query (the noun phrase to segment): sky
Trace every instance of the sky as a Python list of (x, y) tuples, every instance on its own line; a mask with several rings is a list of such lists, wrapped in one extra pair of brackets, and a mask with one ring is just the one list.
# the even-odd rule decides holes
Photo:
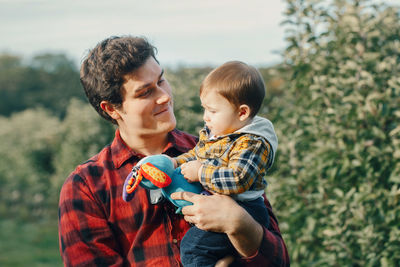
[(229, 60), (241, 60), (253, 65), (267, 65), (277, 63), (282, 59), (278, 52), (285, 48), (284, 39), (284, 30), (280, 24), (283, 19), (284, 1), (274, 0), (128, 0), (114, 0), (110, 1), (90, 0), (0, 0), (0, 53), (6, 52), (28, 57), (45, 52), (64, 53), (79, 63), (90, 49), (103, 39), (116, 35), (131, 35), (146, 36), (158, 50), (158, 58), (162, 64), (173, 65), (197, 65), (220, 64)]
[[(281, 52), (286, 48), (284, 26), (280, 25), (284, 19), (285, 1), (281, 0), (118, 0), (103, 1), (99, 0), (0, 0), (0, 53), (11, 53), (26, 57), (31, 57), (37, 54), (49, 52), (54, 53), (64, 53), (78, 64), (82, 61), (88, 50), (107, 37), (125, 35), (145, 36), (158, 50), (157, 57), (161, 64), (170, 66), (189, 65), (218, 65), (230, 60), (240, 60), (256, 66), (267, 66), (282, 62)], [(394, 3), (399, 0), (384, 0)]]

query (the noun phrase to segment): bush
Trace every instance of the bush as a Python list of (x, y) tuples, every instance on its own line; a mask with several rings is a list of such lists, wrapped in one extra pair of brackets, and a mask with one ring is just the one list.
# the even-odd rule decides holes
[(33, 220), (46, 217), (56, 217), (58, 197), (61, 186), (64, 181), (77, 165), (82, 163), (95, 154), (104, 146), (112, 141), (114, 134), (114, 129), (110, 124), (99, 117), (91, 106), (78, 100), (73, 99), (69, 102), (66, 118), (62, 121), (44, 109), (31, 109), (16, 113), (8, 118), (0, 117), (0, 122), (2, 126), (0, 130), (0, 159), (0, 214), (0, 218), (15, 218), (21, 220)]
[(287, 13), (289, 28), (288, 40), (290, 44), (285, 53), (286, 70), (292, 74), (285, 97), (286, 104), (282, 118), (276, 125), (280, 142), (277, 170), (272, 177), (269, 191), (279, 218), (294, 266), (397, 266), (400, 262), (400, 232), (399, 228), (400, 214), (400, 124), (400, 21), (398, 8), (370, 4), (366, 1), (331, 1), (318, 4), (314, 1), (294, 1), (288, 1)]
[(53, 159), (56, 153), (56, 148), (60, 140), (60, 126), (61, 122), (56, 118), (52, 117), (48, 112), (42, 109), (35, 109), (22, 112), (16, 113), (9, 118), (0, 117), (0, 122), (1, 126), (0, 131), (0, 160), (0, 218), (8, 217), (6, 218), (16, 217), (24, 219), (43, 216), (47, 212), (49, 207), (47, 205), (50, 193), (51, 176), (54, 171)]

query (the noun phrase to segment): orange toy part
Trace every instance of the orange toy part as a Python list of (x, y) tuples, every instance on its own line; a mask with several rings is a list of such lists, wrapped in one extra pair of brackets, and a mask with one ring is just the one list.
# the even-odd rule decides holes
[(132, 177), (129, 179), (128, 184), (126, 187), (126, 191), (129, 195), (130, 194), (134, 191), (135, 191), (138, 186), (142, 180), (143, 177), (140, 172), (139, 172), (136, 178)]
[(144, 164), (143, 164), (140, 169), (140, 173), (147, 179), (153, 183), (156, 187), (162, 188), (168, 186), (172, 181), (170, 177), (164, 172), (160, 170), (152, 164), (148, 162)]

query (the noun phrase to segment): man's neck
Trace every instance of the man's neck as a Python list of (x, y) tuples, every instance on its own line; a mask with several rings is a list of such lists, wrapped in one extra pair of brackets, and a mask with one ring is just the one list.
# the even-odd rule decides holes
[(120, 132), (121, 137), (127, 145), (131, 148), (136, 152), (146, 156), (150, 155), (161, 154), (166, 146), (168, 142), (168, 133), (155, 135), (144, 135), (140, 136), (134, 135), (128, 135), (122, 132)]

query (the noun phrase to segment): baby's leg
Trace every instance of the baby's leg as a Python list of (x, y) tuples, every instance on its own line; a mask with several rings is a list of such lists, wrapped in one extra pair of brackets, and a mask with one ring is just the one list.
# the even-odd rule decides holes
[(268, 211), (264, 203), (264, 201), (262, 197), (257, 199), (249, 201), (237, 201), (237, 203), (245, 209), (258, 223), (267, 228), (269, 227), (269, 216)]
[(201, 230), (196, 227), (192, 227), (187, 232), (182, 240), (181, 245), (181, 260), (184, 267), (205, 267), (212, 266), (214, 267), (217, 261), (225, 256), (230, 255), (236, 256), (236, 252), (234, 248), (230, 242), (226, 234), (220, 233), (210, 232)]

